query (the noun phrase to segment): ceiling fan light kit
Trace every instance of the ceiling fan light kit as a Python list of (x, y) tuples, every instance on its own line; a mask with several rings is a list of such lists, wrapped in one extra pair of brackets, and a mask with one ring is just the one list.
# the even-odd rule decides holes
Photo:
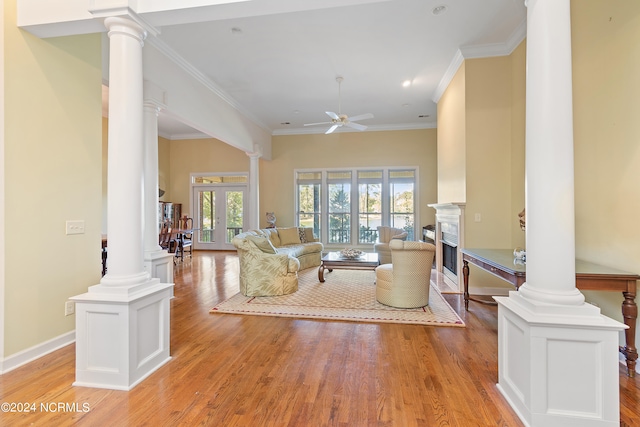
[(374, 117), (372, 113), (367, 113), (359, 115), (353, 117), (349, 117), (345, 114), (341, 114), (341, 84), (344, 79), (342, 76), (337, 76), (336, 80), (338, 84), (339, 104), (338, 113), (327, 111), (326, 113), (331, 119), (331, 121), (325, 122), (312, 123), (304, 124), (304, 126), (313, 126), (318, 125), (331, 124), (331, 127), (324, 134), (330, 134), (340, 127), (345, 126), (361, 131), (365, 130), (367, 126), (354, 122), (361, 120), (369, 119)]

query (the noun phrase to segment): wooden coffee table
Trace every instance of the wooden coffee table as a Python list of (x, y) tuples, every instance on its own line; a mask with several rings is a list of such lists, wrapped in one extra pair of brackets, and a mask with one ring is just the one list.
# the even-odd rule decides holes
[(370, 270), (374, 270), (379, 264), (378, 253), (365, 253), (358, 258), (353, 259), (351, 258), (345, 258), (341, 256), (340, 252), (330, 252), (322, 257), (318, 272), (318, 277), (320, 282), (325, 282), (324, 275), (324, 270), (327, 269), (330, 273), (334, 269)]

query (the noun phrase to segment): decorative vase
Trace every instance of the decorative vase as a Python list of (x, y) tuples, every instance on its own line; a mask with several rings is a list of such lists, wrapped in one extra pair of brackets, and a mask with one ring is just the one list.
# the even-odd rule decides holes
[(266, 220), (268, 224), (267, 228), (275, 228), (276, 218), (274, 212), (267, 212), (266, 215)]

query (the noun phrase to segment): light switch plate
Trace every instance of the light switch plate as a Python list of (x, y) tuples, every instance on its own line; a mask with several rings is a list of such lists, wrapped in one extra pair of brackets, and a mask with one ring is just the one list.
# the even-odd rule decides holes
[(67, 235), (78, 234), (84, 234), (85, 230), (85, 224), (84, 220), (68, 220), (70, 221), (66, 221), (66, 233)]

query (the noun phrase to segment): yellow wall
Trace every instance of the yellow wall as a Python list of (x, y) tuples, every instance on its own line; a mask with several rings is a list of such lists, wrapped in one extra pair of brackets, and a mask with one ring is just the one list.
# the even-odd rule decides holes
[[(637, 218), (640, 208), (640, 102), (640, 1), (609, 1), (601, 0), (588, 2), (572, 1), (572, 30), (574, 113), (576, 246), (576, 257), (624, 270), (640, 274), (640, 223)], [(621, 321), (620, 305), (623, 297), (620, 293), (598, 292), (584, 292), (588, 301), (597, 303), (607, 316)], [(640, 333), (635, 339), (640, 341)]]
[[(459, 69), (438, 103), (438, 203), (465, 202), (465, 247), (511, 248), (525, 247), (525, 234), (519, 227), (518, 214), (524, 207), (524, 187), (525, 67), (525, 43), (523, 42), (508, 56), (466, 60)], [(471, 266), (470, 285), (478, 292), (485, 292), (476, 288), (510, 288), (507, 283), (491, 275)]]
[(419, 230), (422, 226), (435, 223), (435, 211), (426, 205), (437, 202), (437, 146), (435, 129), (418, 130), (337, 133), (328, 135), (323, 134), (274, 136), (272, 144), (273, 161), (260, 161), (260, 186), (261, 226), (266, 226), (265, 213), (269, 211), (275, 211), (278, 225), (285, 226), (294, 224), (294, 169), (315, 168), (409, 166), (419, 166), (419, 191), (420, 217), (417, 225)]
[(437, 186), (438, 203), (466, 202), (466, 117), (465, 62), (460, 67), (439, 101), (437, 106), (438, 122), (438, 136), (437, 140), (438, 150), (437, 165), (438, 169)]
[(190, 207), (190, 173), (235, 172), (249, 173), (249, 158), (245, 152), (215, 139), (194, 139), (192, 140), (178, 140), (169, 142), (169, 154), (168, 158), (169, 168), (169, 198), (164, 196), (164, 200), (182, 204), (182, 213), (193, 217)]
[[(75, 316), (64, 317), (64, 303), (71, 296), (86, 292), (88, 287), (99, 283), (101, 270), (100, 259), (102, 174), (101, 119), (101, 44), (99, 35), (94, 35), (42, 40), (16, 28), (16, 0), (6, 0), (5, 5), (5, 152), (6, 260), (4, 305), (5, 313), (5, 357), (75, 330)], [(65, 220), (85, 220), (85, 234), (65, 236)]]

